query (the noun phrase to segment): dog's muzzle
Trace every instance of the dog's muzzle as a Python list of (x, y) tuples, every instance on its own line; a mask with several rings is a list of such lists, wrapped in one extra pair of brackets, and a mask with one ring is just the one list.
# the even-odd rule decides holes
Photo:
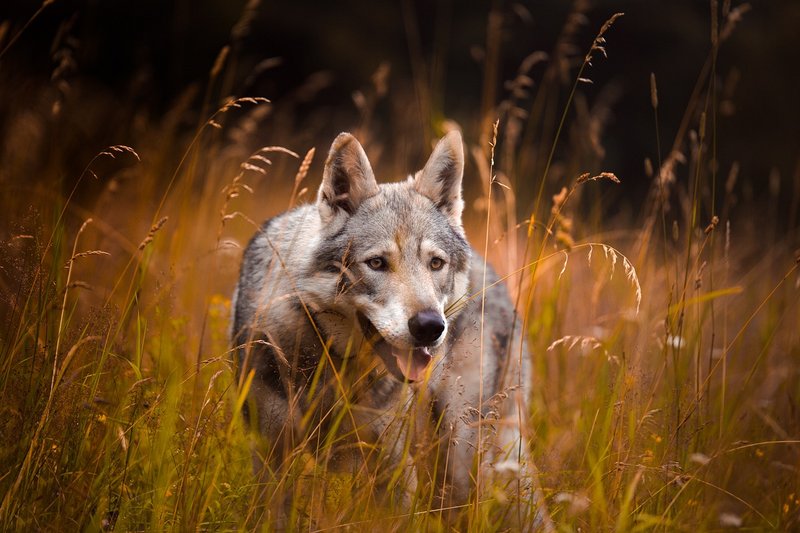
[[(381, 358), (389, 372), (400, 381), (415, 382), (424, 378), (425, 372), (432, 360), (433, 356), (430, 351), (430, 347), (438, 341), (445, 329), (444, 319), (436, 311), (424, 311), (409, 319), (409, 329), (417, 344), (413, 349), (404, 349), (395, 347), (385, 340), (372, 323), (361, 312), (357, 312), (358, 321), (364, 335), (375, 351)], [(436, 317), (432, 317), (435, 312)]]

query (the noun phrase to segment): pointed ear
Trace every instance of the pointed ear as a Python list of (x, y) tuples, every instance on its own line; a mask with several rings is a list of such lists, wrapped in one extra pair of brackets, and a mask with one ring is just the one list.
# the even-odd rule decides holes
[(330, 222), (340, 211), (350, 215), (356, 210), (363, 200), (378, 193), (378, 188), (373, 171), (363, 148), (359, 142), (350, 133), (340, 133), (332, 144), (324, 167), (322, 183), (318, 192), (317, 205), (324, 224)]
[(451, 224), (457, 228), (461, 228), (461, 217), (464, 203), (462, 197), (462, 181), (464, 165), (464, 156), (462, 138), (459, 131), (451, 131), (439, 141), (424, 168), (415, 177), (413, 186), (416, 191), (431, 199), (436, 205), (450, 220)]

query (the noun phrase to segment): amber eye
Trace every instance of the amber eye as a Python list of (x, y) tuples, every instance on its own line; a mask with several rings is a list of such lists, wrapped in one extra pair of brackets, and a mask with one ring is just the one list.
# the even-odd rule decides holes
[(371, 258), (366, 261), (367, 265), (373, 270), (382, 271), (387, 269), (387, 263), (385, 259), (381, 257), (375, 257)]
[(444, 260), (438, 257), (433, 257), (430, 261), (430, 268), (435, 271), (441, 270), (446, 262)]

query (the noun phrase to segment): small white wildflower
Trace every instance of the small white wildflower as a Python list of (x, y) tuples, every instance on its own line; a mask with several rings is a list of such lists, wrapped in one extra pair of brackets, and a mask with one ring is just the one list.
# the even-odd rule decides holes
[(583, 513), (590, 507), (591, 501), (585, 495), (579, 494), (574, 494), (566, 492), (560, 492), (555, 495), (554, 500), (555, 503), (563, 503), (567, 504), (567, 512), (570, 516), (574, 516)]
[(709, 463), (711, 459), (706, 455), (702, 453), (697, 452), (691, 454), (689, 458), (690, 461), (701, 465), (705, 465)]
[(574, 499), (574, 495), (570, 493), (563, 492), (559, 492), (554, 496), (553, 501), (556, 503), (563, 503), (570, 502)]
[(685, 347), (686, 343), (684, 339), (678, 336), (669, 335), (667, 338), (667, 345), (675, 349), (679, 349)]
[(719, 522), (722, 527), (738, 528), (743, 525), (743, 521), (741, 517), (735, 514), (731, 513), (724, 512), (719, 514)]
[(506, 460), (495, 463), (494, 467), (495, 471), (502, 474), (507, 473), (517, 473), (521, 470), (521, 466), (518, 462), (511, 460)]

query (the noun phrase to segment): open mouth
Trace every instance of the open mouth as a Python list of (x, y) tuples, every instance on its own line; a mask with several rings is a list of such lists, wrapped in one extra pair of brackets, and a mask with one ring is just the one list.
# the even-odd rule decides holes
[(432, 355), (428, 346), (415, 347), (410, 349), (397, 348), (384, 339), (372, 323), (361, 312), (357, 312), (358, 321), (364, 335), (367, 340), (378, 354), (391, 374), (400, 381), (415, 382), (424, 378), (425, 371), (432, 361)]

